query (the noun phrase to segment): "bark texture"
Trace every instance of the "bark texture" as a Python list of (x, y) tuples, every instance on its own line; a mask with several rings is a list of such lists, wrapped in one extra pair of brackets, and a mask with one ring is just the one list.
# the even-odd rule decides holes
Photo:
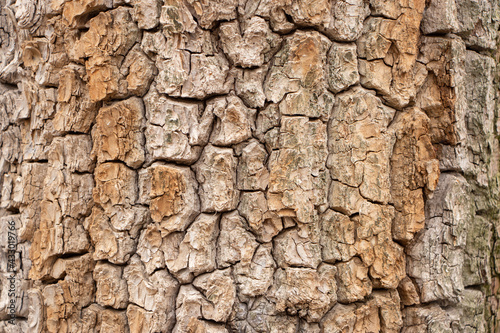
[(498, 91), (500, 2), (493, 0), (0, 0), (0, 332), (77, 332), (274, 333), (394, 332), (415, 333), (500, 332), (499, 113)]

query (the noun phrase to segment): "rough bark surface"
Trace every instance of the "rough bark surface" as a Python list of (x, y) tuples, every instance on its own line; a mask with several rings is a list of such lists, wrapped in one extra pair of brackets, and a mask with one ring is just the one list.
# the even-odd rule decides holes
[(0, 0), (0, 332), (226, 333), (441, 332), (500, 332), (499, 114), (500, 2), (491, 0)]

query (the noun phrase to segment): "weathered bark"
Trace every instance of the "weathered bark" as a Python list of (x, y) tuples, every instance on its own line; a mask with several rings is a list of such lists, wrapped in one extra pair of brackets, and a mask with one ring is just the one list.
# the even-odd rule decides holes
[(296, 0), (0, 0), (0, 332), (407, 332), (500, 332), (500, 269), (498, 84), (500, 5), (497, 0)]

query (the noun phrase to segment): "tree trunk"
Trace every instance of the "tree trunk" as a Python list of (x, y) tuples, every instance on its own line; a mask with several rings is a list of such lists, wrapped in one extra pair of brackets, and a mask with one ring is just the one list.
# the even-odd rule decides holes
[(497, 0), (101, 0), (0, 0), (0, 332), (204, 332), (211, 333), (234, 332), (499, 332), (500, 269), (498, 80), (500, 5)]

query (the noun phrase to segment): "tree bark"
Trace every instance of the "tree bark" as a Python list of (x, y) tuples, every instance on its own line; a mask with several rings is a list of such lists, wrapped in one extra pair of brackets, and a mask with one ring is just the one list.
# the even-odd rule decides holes
[(498, 91), (500, 3), (495, 0), (296, 0), (0, 0), (0, 332), (174, 332), (178, 333), (269, 332), (499, 332), (500, 257)]

